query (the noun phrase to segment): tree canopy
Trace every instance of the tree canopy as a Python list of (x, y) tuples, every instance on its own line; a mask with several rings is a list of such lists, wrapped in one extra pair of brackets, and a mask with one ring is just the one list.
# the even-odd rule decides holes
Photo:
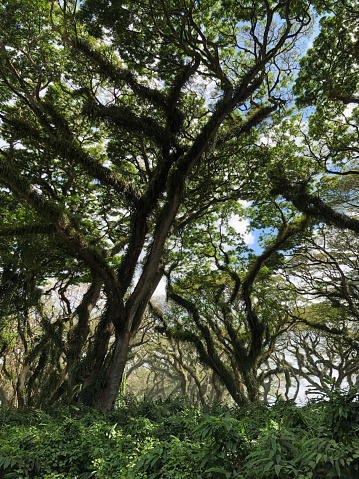
[[(25, 404), (24, 388), (49, 367), (51, 380), (44, 397), (65, 398), (105, 409), (114, 407), (130, 349), (155, 290), (163, 276), (168, 279), (168, 295), (192, 316), (196, 282), (210, 279), (195, 275), (211, 256), (222, 279), (209, 284), (207, 292), (220, 310), (234, 349), (229, 349), (245, 377), (250, 356), (252, 376), (256, 378), (259, 358), (267, 346), (271, 350), (282, 326), (270, 318), (272, 278), (282, 275), (283, 254), (302, 244), (322, 223), (357, 233), (359, 226), (350, 192), (356, 183), (357, 114), (356, 109), (356, 33), (350, 33), (357, 17), (357, 2), (242, 1), (146, 0), (135, 2), (2, 0), (0, 12), (0, 126), (1, 282), (6, 288), (27, 293), (2, 311), (0, 351), (15, 351), (7, 329), (22, 307), (23, 317), (17, 329), (24, 353), (16, 384), (18, 403)], [(244, 215), (243, 200), (250, 202), (251, 226), (268, 230), (262, 253), (255, 255), (239, 247), (240, 237), (226, 238), (232, 243), (223, 247), (217, 222), (228, 223), (233, 215)], [(225, 312), (234, 306), (244, 311), (244, 339), (230, 324)], [(304, 59), (298, 63), (312, 34), (317, 13), (323, 16), (319, 34)], [(197, 269), (189, 279), (180, 274), (180, 265), (190, 273), (189, 257)], [(207, 317), (197, 339), (202, 342), (212, 320)], [(79, 287), (77, 300), (70, 299), (71, 287)], [(250, 400), (258, 398), (257, 392), (249, 393), (249, 378), (246, 385)], [(183, 284), (187, 289), (187, 299), (179, 292)], [(303, 110), (311, 106), (309, 123)], [(249, 349), (240, 359), (239, 348)], [(210, 364), (216, 355), (208, 350)]]

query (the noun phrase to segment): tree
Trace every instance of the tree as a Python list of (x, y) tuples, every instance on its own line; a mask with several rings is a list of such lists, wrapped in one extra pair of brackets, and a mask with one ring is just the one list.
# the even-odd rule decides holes
[[(306, 243), (292, 253), (284, 267), (291, 290), (298, 294), (298, 307), (289, 314), (308, 327), (290, 335), (292, 350), (298, 361), (297, 367), (287, 363), (294, 376), (304, 375), (310, 383), (316, 374), (317, 382), (312, 384), (320, 390), (324, 386), (320, 379), (330, 380), (328, 369), (337, 371), (336, 385), (341, 384), (344, 377), (350, 384), (356, 374), (358, 341), (357, 328), (357, 235), (359, 231), (358, 212), (358, 46), (357, 23), (359, 16), (358, 2), (342, 1), (329, 5), (328, 14), (319, 21), (321, 29), (311, 48), (300, 62), (301, 67), (294, 89), (297, 105), (301, 110), (301, 119), (285, 125), (273, 133), (273, 145), (266, 145), (266, 153), (262, 155), (264, 159), (267, 182), (273, 197), (286, 200), (317, 223), (316, 232)], [(300, 174), (289, 175), (290, 166), (295, 164)], [(311, 341), (320, 350), (315, 352), (310, 346)], [(292, 138), (293, 144), (288, 146), (288, 138)], [(309, 113), (303, 110), (310, 106)], [(283, 364), (283, 358), (277, 362)]]
[[(251, 254), (246, 247), (230, 229), (222, 224), (218, 231), (213, 225), (209, 225), (207, 230), (200, 230), (202, 245), (197, 249), (192, 245), (192, 255), (188, 252), (173, 253), (178, 259), (168, 269), (168, 297), (174, 305), (170, 314), (157, 313), (163, 324), (163, 331), (170, 339), (177, 339), (190, 344), (195, 348), (199, 361), (210, 367), (221, 380), (236, 403), (240, 405), (259, 400), (260, 388), (271, 375), (281, 372), (279, 368), (271, 368), (268, 363), (277, 344), (278, 338), (290, 329), (294, 324), (287, 312), (291, 304), (291, 294), (280, 294), (278, 285), (280, 281), (278, 276), (284, 255), (280, 252), (291, 246), (296, 236), (304, 235), (309, 223), (304, 216), (286, 222), (282, 213), (283, 223), (279, 229), (275, 238), (268, 242), (263, 252), (258, 255)], [(235, 243), (236, 248), (230, 248)]]
[[(131, 340), (136, 333), (147, 305), (163, 274), (166, 257), (166, 242), (176, 224), (189, 223), (227, 198), (239, 198), (238, 182), (224, 187), (226, 170), (234, 171), (236, 160), (232, 153), (253, 142), (262, 122), (281, 107), (286, 98), (286, 85), (292, 68), (290, 54), (310, 23), (309, 4), (290, 0), (275, 2), (246, 1), (241, 3), (184, 0), (174, 5), (170, 1), (110, 2), (104, 1), (62, 2), (2, 0), (0, 12), (0, 64), (1, 133), (0, 168), (1, 192), (20, 206), (21, 215), (5, 213), (0, 235), (20, 237), (25, 234), (54, 235), (56, 245), (64, 252), (59, 270), (66, 273), (68, 260), (91, 284), (77, 313), (77, 321), (69, 336), (66, 356), (70, 396), (75, 383), (82, 385), (79, 399), (84, 403), (106, 409), (111, 408), (117, 396)], [(89, 309), (96, 303), (100, 285), (107, 303), (89, 347), (85, 347), (89, 332)], [(32, 236), (31, 242), (34, 249), (38, 240)]]
[(327, 393), (330, 386), (339, 389), (341, 389), (358, 383), (359, 364), (357, 357), (357, 351), (348, 344), (343, 337), (326, 334), (319, 330), (301, 327), (290, 332), (287, 338), (283, 338), (282, 352), (275, 352), (273, 360), (287, 372), (286, 396), (289, 400), (289, 389), (295, 382), (298, 390), (305, 379), (307, 392), (312, 394)]
[[(291, 297), (292, 301), (288, 304), (281, 303), (286, 315), (293, 323), (293, 327), (278, 339), (276, 349), (270, 357), (272, 368), (278, 367), (278, 371), (285, 374), (279, 378), (285, 385), (285, 395), (287, 399), (293, 394), (292, 386), (296, 387), (295, 396), (297, 396), (301, 385), (310, 386), (315, 393), (326, 392), (329, 384), (337, 388), (355, 384), (357, 380), (359, 363), (357, 359), (359, 343), (357, 298), (358, 294), (358, 263), (357, 258), (358, 238), (353, 232), (339, 230), (322, 225), (314, 227), (312, 234), (306, 236), (305, 241), (296, 244), (283, 253), (279, 273), (281, 278), (276, 284), (279, 296)], [(333, 191), (340, 197), (340, 189)]]
[(294, 291), (297, 297), (297, 306), (290, 314), (311, 329), (334, 335), (340, 341), (344, 341), (354, 352), (358, 350), (358, 323), (359, 313), (357, 305), (358, 289), (358, 272), (357, 251), (358, 237), (350, 231), (338, 231), (322, 225), (309, 240), (307, 243), (296, 248), (283, 264), (283, 274), (291, 291)]
[(153, 309), (158, 309), (162, 311), (169, 309), (169, 303), (160, 301), (151, 301), (151, 305), (131, 346), (126, 369), (126, 393), (133, 394), (137, 397), (143, 396), (147, 399), (158, 398), (164, 399), (171, 396), (179, 395), (186, 398), (192, 405), (197, 406), (222, 402), (228, 394), (213, 370), (199, 362), (194, 348), (180, 340), (166, 337), (157, 330), (162, 326), (154, 318)]

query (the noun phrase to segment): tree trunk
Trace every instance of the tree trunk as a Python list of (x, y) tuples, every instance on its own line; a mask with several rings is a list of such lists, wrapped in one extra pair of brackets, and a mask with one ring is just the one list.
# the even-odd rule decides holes
[(74, 392), (74, 387), (79, 384), (79, 376), (78, 365), (90, 330), (89, 322), (91, 314), (99, 299), (102, 285), (102, 281), (99, 276), (93, 275), (92, 283), (85, 294), (80, 304), (77, 308), (76, 313), (78, 317), (78, 322), (76, 326), (68, 335), (68, 343), (65, 348), (65, 352), (66, 356), (68, 373), (68, 394), (71, 399)]
[(103, 386), (96, 396), (94, 406), (106, 411), (111, 410), (115, 404), (121, 384), (127, 360), (130, 340), (131, 339), (129, 331), (124, 331), (123, 334), (117, 336), (113, 347), (113, 351), (111, 357), (110, 364), (106, 371), (106, 379)]
[(10, 402), (5, 392), (1, 386), (0, 387), (0, 402), (1, 406), (10, 406)]
[(26, 407), (25, 396), (24, 392), (25, 380), (30, 368), (30, 362), (26, 362), (23, 366), (20, 373), (18, 377), (16, 388), (18, 407), (22, 409)]
[(258, 401), (259, 397), (259, 389), (260, 385), (258, 379), (258, 377), (256, 373), (255, 368), (251, 368), (244, 372), (243, 373), (243, 380), (245, 385), (247, 389), (248, 401), (250, 402), (254, 402)]
[[(117, 398), (126, 364), (131, 336), (129, 328), (127, 328), (115, 333), (114, 325), (108, 319), (104, 318), (99, 325), (98, 338), (90, 354), (93, 359), (89, 358), (87, 374), (86, 371), (81, 381), (83, 386), (78, 398), (78, 401), (88, 406), (98, 408), (107, 411), (113, 408)], [(111, 338), (115, 335), (115, 339), (111, 345)]]

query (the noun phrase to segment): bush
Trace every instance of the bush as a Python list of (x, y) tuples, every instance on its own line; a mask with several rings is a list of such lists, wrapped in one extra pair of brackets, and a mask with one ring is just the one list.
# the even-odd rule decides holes
[(359, 413), (358, 388), (351, 388), (348, 392), (329, 390), (327, 396), (299, 408), (291, 402), (279, 401), (271, 406), (260, 403), (241, 408), (231, 408), (219, 405), (204, 409), (192, 408), (182, 399), (159, 401), (127, 401), (123, 407), (106, 414), (92, 409), (72, 407), (45, 411), (26, 411), (0, 408), (0, 479), (90, 479), (276, 479), (314, 479), (335, 478), (350, 479), (359, 476)]

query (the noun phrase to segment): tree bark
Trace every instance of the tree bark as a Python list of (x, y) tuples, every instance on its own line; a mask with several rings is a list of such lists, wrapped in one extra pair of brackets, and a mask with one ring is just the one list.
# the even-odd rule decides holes
[(26, 362), (23, 366), (20, 373), (18, 377), (16, 388), (17, 399), (18, 407), (22, 409), (26, 407), (25, 395), (24, 390), (26, 377), (30, 369), (31, 362)]
[(125, 330), (122, 334), (117, 336), (114, 345), (110, 364), (106, 371), (106, 379), (103, 387), (99, 389), (94, 401), (94, 406), (105, 411), (111, 410), (115, 404), (121, 384), (126, 364), (130, 340), (130, 332)]

